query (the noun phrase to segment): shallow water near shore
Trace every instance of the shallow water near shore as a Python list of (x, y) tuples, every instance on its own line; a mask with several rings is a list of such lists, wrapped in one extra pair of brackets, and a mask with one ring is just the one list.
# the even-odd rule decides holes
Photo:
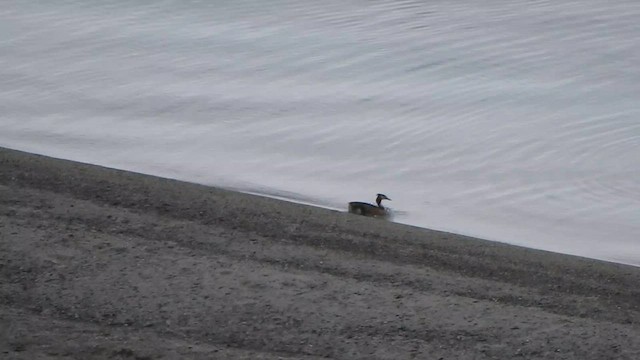
[(558, 2), (502, 1), (448, 3), (413, 1), (342, 2), (284, 1), (266, 2), (253, 0), (228, 2), (175, 1), (130, 3), (123, 1), (5, 2), (0, 12), (0, 146), (276, 197), (345, 211), (347, 201), (372, 201), (378, 191), (389, 195), (397, 222), (465, 234), (530, 247), (640, 265), (640, 50), (640, 4), (634, 1), (568, 1)]

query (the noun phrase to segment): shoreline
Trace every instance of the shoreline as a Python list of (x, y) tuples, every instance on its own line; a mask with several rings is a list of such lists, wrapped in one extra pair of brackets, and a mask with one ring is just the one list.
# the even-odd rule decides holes
[(346, 213), (275, 199), (0, 148), (1, 301), (0, 318), (10, 325), (0, 336), (0, 351), (16, 358), (53, 357), (66, 353), (87, 358), (183, 357), (196, 358), (362, 358), (502, 358), (506, 357), (592, 359), (610, 358), (631, 359), (640, 357), (640, 267), (544, 251), (351, 215)]

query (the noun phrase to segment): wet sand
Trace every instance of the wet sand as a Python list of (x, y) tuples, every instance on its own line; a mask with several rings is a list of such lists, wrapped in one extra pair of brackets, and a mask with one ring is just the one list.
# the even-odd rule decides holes
[(414, 359), (640, 359), (640, 268), (517, 247), (203, 186), (0, 149), (0, 357), (10, 359), (175, 359)]

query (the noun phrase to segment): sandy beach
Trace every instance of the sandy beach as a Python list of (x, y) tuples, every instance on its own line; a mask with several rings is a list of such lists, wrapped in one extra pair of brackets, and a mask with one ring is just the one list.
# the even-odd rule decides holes
[(0, 357), (4, 359), (435, 359), (640, 359), (640, 268), (518, 247), (204, 186), (0, 149)]

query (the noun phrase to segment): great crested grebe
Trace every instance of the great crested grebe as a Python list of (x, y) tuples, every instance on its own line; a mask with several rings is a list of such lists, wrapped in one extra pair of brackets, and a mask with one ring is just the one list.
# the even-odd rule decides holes
[(390, 215), (389, 211), (381, 204), (381, 200), (392, 200), (383, 194), (377, 194), (376, 200), (377, 206), (369, 203), (359, 202), (350, 202), (348, 208), (349, 213), (372, 217), (386, 217)]

